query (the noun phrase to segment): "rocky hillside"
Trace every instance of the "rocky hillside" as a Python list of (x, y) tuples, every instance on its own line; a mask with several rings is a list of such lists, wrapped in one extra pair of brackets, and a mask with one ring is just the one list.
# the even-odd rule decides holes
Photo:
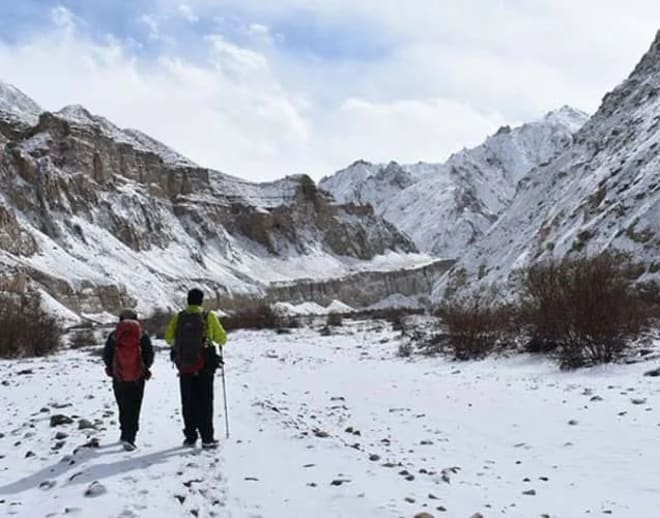
[[(178, 304), (186, 287), (193, 282), (203, 286), (222, 301), (237, 293), (261, 293), (271, 281), (288, 281), (301, 277), (328, 277), (345, 275), (354, 265), (383, 256), (400, 258), (416, 250), (415, 245), (388, 223), (375, 215), (370, 207), (337, 204), (317, 189), (312, 179), (294, 175), (272, 183), (255, 184), (197, 165), (144, 134), (131, 130), (124, 130), (76, 105), (54, 113), (44, 112), (14, 87), (0, 85), (0, 272), (4, 285), (25, 284), (16, 280), (27, 278), (57, 304), (78, 312), (115, 311), (119, 306), (136, 303), (140, 309)], [(420, 257), (413, 255), (407, 263), (414, 264)]]
[(564, 257), (609, 250), (630, 251), (635, 258), (648, 264), (644, 278), (658, 277), (660, 270), (660, 31), (654, 43), (626, 81), (605, 96), (598, 111), (575, 135), (574, 144), (553, 160), (528, 173), (520, 182), (513, 202), (477, 246), (468, 250), (455, 267), (436, 287), (436, 296), (441, 297), (448, 286), (463, 285), (479, 278), (484, 282), (506, 282), (517, 268), (550, 257)]
[(451, 156), (446, 163), (399, 165), (393, 162), (385, 166), (359, 162), (320, 182), (320, 187), (328, 191), (340, 201), (373, 204), (376, 212), (413, 238), (421, 250), (443, 257), (457, 257), (482, 236), (510, 203), (516, 191), (517, 182), (534, 167), (548, 162), (572, 144), (574, 132), (578, 130), (587, 118), (585, 114), (568, 106), (548, 114), (540, 120), (514, 128), (504, 127), (476, 148), (463, 150)]

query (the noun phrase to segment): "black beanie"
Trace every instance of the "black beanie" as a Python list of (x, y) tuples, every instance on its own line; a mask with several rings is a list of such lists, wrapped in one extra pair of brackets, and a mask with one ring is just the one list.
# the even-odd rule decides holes
[(187, 301), (188, 305), (202, 305), (204, 296), (203, 292), (197, 288), (192, 288), (188, 293), (187, 297)]

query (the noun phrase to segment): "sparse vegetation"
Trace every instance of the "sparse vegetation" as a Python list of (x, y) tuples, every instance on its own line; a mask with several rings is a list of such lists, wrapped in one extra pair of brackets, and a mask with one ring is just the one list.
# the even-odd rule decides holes
[(278, 315), (269, 304), (261, 304), (253, 307), (238, 311), (221, 319), (224, 328), (228, 331), (240, 329), (271, 329), (299, 327), (299, 322), (295, 317), (286, 315)]
[(639, 284), (635, 281), (648, 267), (632, 260), (629, 255), (618, 253), (604, 253), (591, 257), (547, 261), (519, 271), (517, 293), (512, 294), (513, 303), (507, 303), (493, 293), (453, 296), (442, 305), (436, 315), (442, 320), (441, 330), (432, 337), (422, 336), (418, 339), (417, 350), (426, 354), (439, 354), (448, 351), (458, 360), (481, 359), (495, 350), (515, 345), (533, 353), (551, 354), (558, 359), (562, 368), (572, 368), (614, 361), (622, 357), (635, 341), (643, 336), (655, 319), (660, 320), (660, 286), (656, 283)]
[(69, 343), (70, 347), (75, 349), (97, 345), (96, 337), (94, 331), (91, 327), (85, 327), (87, 328), (78, 329), (71, 332), (69, 339)]
[(649, 242), (654, 237), (654, 233), (647, 229), (640, 231), (636, 231), (635, 227), (638, 221), (636, 221), (626, 229), (625, 233), (628, 238), (634, 242), (643, 244)]
[(343, 322), (343, 318), (341, 314), (336, 312), (332, 312), (328, 314), (326, 321), (326, 325), (330, 327), (337, 327), (342, 326)]
[(540, 352), (557, 351), (562, 368), (573, 368), (589, 364), (611, 362), (620, 357), (633, 340), (648, 323), (649, 316), (642, 302), (640, 291), (635, 288), (631, 280), (638, 266), (626, 255), (605, 253), (594, 257), (543, 263), (529, 268), (524, 273), (522, 282), (521, 323), (528, 336), (528, 350)]
[(413, 343), (410, 341), (405, 341), (400, 344), (397, 351), (397, 355), (400, 357), (407, 358), (411, 356), (412, 356), (413, 350)]
[(511, 332), (514, 314), (510, 305), (503, 302), (494, 294), (489, 293), (485, 295), (477, 294), (454, 298), (446, 302), (440, 309), (447, 332), (447, 340), (455, 358), (459, 360), (479, 359), (484, 357), (497, 347), (503, 345)]
[(12, 294), (0, 294), (0, 357), (6, 358), (42, 356), (52, 353), (60, 344), (63, 332), (62, 328), (54, 317), (48, 314), (41, 308), (39, 295), (35, 293), (29, 293), (21, 296)]
[(151, 315), (141, 320), (142, 325), (145, 331), (152, 337), (161, 339), (164, 338), (165, 329), (172, 315), (173, 314), (162, 308), (156, 308)]

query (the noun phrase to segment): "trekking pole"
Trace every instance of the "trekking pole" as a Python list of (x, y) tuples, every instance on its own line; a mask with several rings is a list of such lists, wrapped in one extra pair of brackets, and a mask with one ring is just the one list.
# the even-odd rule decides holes
[(228, 439), (230, 435), (229, 430), (228, 408), (227, 397), (226, 382), (224, 358), (222, 352), (222, 348), (220, 348), (222, 363), (221, 371), (222, 378), (223, 394), (224, 404), (225, 424), (226, 432), (226, 436)]

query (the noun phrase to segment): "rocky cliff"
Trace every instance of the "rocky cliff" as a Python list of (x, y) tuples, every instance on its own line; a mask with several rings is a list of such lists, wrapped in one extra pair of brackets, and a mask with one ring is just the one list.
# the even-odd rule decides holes
[(121, 129), (79, 106), (70, 106), (56, 113), (40, 112), (37, 105), (13, 88), (3, 84), (4, 103), (0, 102), (0, 235), (0, 270), (9, 275), (27, 275), (38, 287), (68, 308), (78, 312), (116, 311), (120, 306), (136, 304), (142, 309), (179, 304), (188, 285), (198, 283), (219, 299), (233, 293), (262, 293), (273, 280), (292, 280), (322, 269), (343, 276), (356, 261), (366, 261), (385, 253), (404, 255), (417, 251), (413, 243), (366, 207), (338, 204), (318, 190), (309, 176), (293, 176), (265, 184), (255, 184), (199, 166), (138, 131)]

